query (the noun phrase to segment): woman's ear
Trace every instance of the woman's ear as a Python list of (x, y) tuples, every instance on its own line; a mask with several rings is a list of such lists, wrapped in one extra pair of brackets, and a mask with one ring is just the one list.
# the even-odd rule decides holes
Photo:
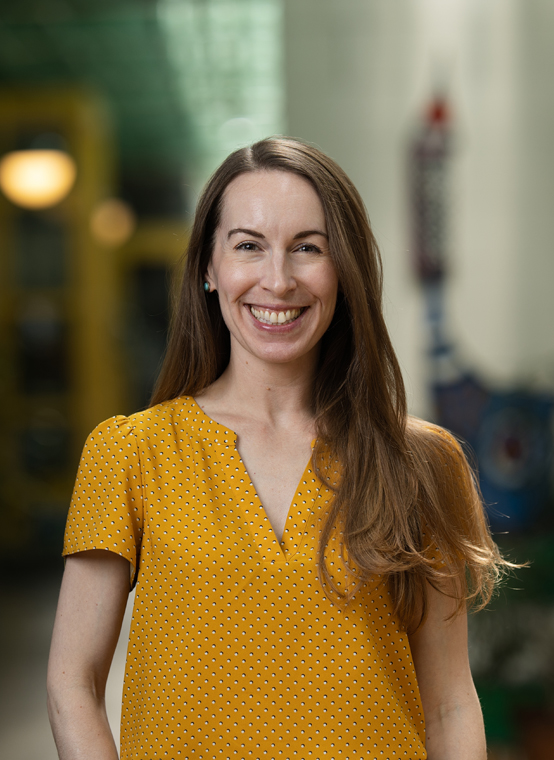
[[(217, 288), (216, 287), (216, 280), (214, 276), (213, 267), (212, 261), (210, 260), (207, 270), (204, 276), (204, 287), (207, 292), (215, 292)], [(209, 291), (206, 287), (206, 282), (209, 286)]]
[(203, 279), (203, 283), (204, 291), (208, 293), (214, 292), (216, 290), (214, 286), (213, 279), (208, 272), (204, 275)]

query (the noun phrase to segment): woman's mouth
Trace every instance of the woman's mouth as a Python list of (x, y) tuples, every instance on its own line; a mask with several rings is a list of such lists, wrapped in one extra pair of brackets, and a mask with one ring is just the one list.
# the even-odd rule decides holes
[(276, 311), (260, 309), (250, 305), (250, 311), (255, 318), (257, 320), (263, 324), (272, 325), (284, 325), (294, 322), (305, 310), (305, 308), (297, 308), (286, 310), (280, 310)]

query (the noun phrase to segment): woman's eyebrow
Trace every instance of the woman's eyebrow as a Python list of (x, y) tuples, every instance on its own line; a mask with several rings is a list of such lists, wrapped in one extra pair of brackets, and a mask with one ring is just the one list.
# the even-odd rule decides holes
[[(246, 228), (233, 228), (228, 233), (228, 239), (234, 234), (246, 234), (261, 239), (265, 239), (265, 237), (262, 233)], [(312, 235), (319, 235), (328, 239), (328, 235), (320, 230), (305, 230), (296, 234), (293, 238), (295, 240), (311, 236)]]
[(265, 239), (265, 236), (261, 233), (254, 230), (249, 229), (245, 228), (233, 228), (228, 233), (228, 239), (234, 234), (240, 233), (249, 235), (261, 239)]
[(302, 231), (296, 234), (293, 239), (298, 239), (311, 236), (312, 235), (317, 235), (322, 236), (328, 239), (328, 235), (324, 232), (320, 230), (305, 230), (307, 231)]

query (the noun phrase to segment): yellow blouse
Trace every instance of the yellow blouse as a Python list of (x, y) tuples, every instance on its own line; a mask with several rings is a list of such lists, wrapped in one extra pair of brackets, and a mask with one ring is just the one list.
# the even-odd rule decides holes
[[(426, 759), (424, 718), (407, 636), (392, 613), (389, 592), (379, 576), (366, 583), (344, 610), (329, 601), (317, 578), (316, 555), (319, 534), (332, 494), (307, 466), (291, 505), (282, 542), (278, 542), (235, 446), (236, 434), (208, 418), (192, 398), (181, 397), (129, 417), (117, 416), (99, 425), (88, 438), (81, 461), (66, 527), (64, 555), (91, 549), (106, 549), (129, 559), (136, 592), (126, 664), (121, 731), (121, 759), (151, 760), (183, 758), (378, 758)], [(340, 580), (339, 537), (332, 537), (328, 550), (332, 571)]]

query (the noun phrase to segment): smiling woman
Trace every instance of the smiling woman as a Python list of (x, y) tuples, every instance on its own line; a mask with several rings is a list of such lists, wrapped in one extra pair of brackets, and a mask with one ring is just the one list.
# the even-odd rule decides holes
[(121, 739), (121, 758), (196, 757), (406, 757), (412, 760), (485, 760), (482, 720), (467, 659), (466, 603), (488, 601), (505, 563), (490, 536), (471, 473), (457, 442), (444, 430), (407, 416), (402, 378), (382, 315), (380, 259), (362, 201), (343, 171), (321, 152), (296, 140), (274, 137), (232, 153), (213, 176), (198, 204), (165, 362), (149, 410), (103, 423), (90, 435), (83, 454), (67, 525), (64, 554), (68, 557), (53, 640), (49, 676), (50, 713), (61, 758), (117, 757), (105, 715), (103, 691), (131, 580), (136, 592), (125, 677)]
[[(307, 362), (317, 363), (319, 341), (329, 326), (335, 310), (338, 281), (333, 259), (329, 251), (325, 217), (321, 202), (313, 186), (303, 178), (284, 171), (259, 171), (240, 175), (229, 184), (223, 195), (220, 221), (216, 232), (213, 252), (207, 271), (207, 280), (211, 290), (216, 290), (223, 318), (230, 332), (232, 365), (250, 353), (251, 361), (289, 364), (300, 361), (309, 373), (313, 375), (313, 368), (307, 368)], [(250, 372), (256, 371), (257, 364), (250, 364)]]

